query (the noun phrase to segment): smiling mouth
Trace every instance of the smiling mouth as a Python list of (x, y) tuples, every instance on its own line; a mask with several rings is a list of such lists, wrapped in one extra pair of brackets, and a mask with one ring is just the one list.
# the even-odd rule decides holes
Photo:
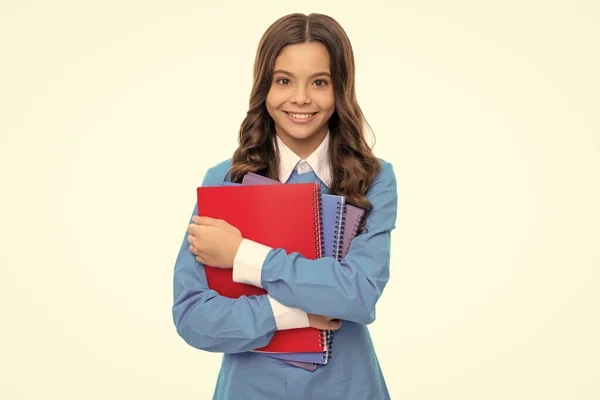
[(316, 112), (312, 113), (292, 113), (285, 111), (283, 112), (285, 113), (291, 117), (298, 120), (307, 119), (309, 119), (316, 114)]

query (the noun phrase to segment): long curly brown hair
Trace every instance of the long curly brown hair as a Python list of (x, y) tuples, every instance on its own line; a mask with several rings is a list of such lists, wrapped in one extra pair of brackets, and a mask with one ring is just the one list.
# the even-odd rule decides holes
[(239, 146), (233, 155), (231, 167), (228, 173), (232, 182), (241, 182), (244, 175), (249, 172), (254, 172), (273, 179), (278, 179), (279, 156), (275, 140), (275, 125), (266, 108), (266, 99), (272, 83), (275, 60), (285, 45), (309, 42), (321, 42), (327, 49), (330, 56), (330, 67), (334, 92), (335, 110), (328, 123), (330, 137), (329, 156), (332, 169), (332, 183), (330, 189), (332, 193), (345, 196), (348, 203), (367, 210), (373, 207), (365, 195), (381, 167), (379, 160), (373, 153), (365, 138), (365, 129), (368, 125), (358, 104), (355, 93), (355, 68), (353, 51), (349, 39), (340, 24), (330, 16), (313, 13), (308, 15), (295, 13), (283, 17), (274, 22), (264, 34), (259, 43), (254, 65), (253, 83), (247, 115), (241, 125), (238, 138)]

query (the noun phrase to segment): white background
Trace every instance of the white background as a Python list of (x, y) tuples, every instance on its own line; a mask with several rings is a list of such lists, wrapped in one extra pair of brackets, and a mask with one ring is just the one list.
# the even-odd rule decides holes
[(116, 1), (3, 1), (0, 5), (0, 161), (2, 189), (0, 213), (0, 399), (210, 399), (221, 357), (191, 348), (176, 334), (171, 315), (173, 265), (195, 201), (195, 190), (209, 167), (231, 156), (237, 145), (237, 133), (247, 109), (256, 46), (265, 29), (279, 17), (294, 12), (321, 12), (337, 18), (349, 35), (356, 55), (358, 100), (377, 138), (375, 153), (393, 164), (398, 181), (399, 213), (393, 240), (391, 279), (378, 305), (378, 319), (370, 328), (392, 398), (411, 400), (600, 399), (600, 293), (600, 120), (598, 116), (600, 84), (600, 9), (596, 1), (413, 1), (352, 3), (314, 1), (284, 2)]

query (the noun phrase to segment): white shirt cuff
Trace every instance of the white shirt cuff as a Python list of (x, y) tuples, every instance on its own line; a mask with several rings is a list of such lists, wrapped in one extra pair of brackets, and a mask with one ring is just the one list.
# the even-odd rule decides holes
[(262, 267), (267, 256), (272, 248), (253, 241), (248, 239), (243, 239), (234, 258), (233, 267), (233, 281), (235, 282), (248, 284), (262, 288), (261, 283), (261, 277)]
[(276, 325), (278, 330), (283, 330), (299, 328), (305, 328), (310, 326), (308, 314), (299, 308), (285, 306), (280, 303), (269, 295), (267, 293), (267, 297), (271, 305), (275, 319)]

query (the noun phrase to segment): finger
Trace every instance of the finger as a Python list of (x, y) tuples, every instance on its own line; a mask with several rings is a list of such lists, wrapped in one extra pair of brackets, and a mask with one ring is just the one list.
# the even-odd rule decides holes
[(189, 225), (188, 224), (187, 231), (190, 235), (198, 236), (199, 229), (206, 227), (206, 225), (200, 225), (193, 223)]
[(204, 258), (203, 258), (200, 256), (196, 256), (196, 261), (200, 262), (198, 263), (206, 264)]
[(198, 255), (198, 250), (192, 245), (190, 245), (189, 248), (188, 248), (191, 253), (195, 255)]
[(188, 241), (193, 242), (200, 243), (211, 237), (210, 235), (214, 232), (214, 227), (206, 225), (198, 225), (192, 224), (188, 229), (189, 234), (188, 237)]
[(190, 247), (194, 247), (196, 250), (196, 251), (202, 247), (201, 245), (202, 243), (203, 242), (199, 241), (197, 237), (193, 235), (189, 235), (187, 239), (190, 245)]
[(196, 224), (200, 225), (217, 226), (219, 225), (221, 220), (204, 216), (196, 216), (196, 215), (192, 217), (192, 221)]

